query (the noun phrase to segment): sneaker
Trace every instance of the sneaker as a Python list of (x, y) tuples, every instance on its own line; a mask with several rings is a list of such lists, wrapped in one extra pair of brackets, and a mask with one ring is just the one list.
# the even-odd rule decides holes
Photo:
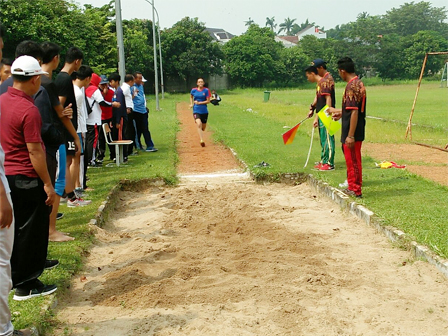
[(148, 152), (156, 152), (159, 150), (157, 148), (153, 147), (147, 147), (145, 151)]
[(347, 189), (348, 187), (348, 182), (346, 179), (344, 182), (339, 184), (339, 187), (342, 188)]
[(322, 163), (320, 162), (314, 166), (314, 168), (319, 170), (322, 166)]
[(76, 198), (76, 199), (72, 201), (70, 200), (67, 201), (67, 205), (68, 207), (72, 207), (85, 206), (90, 204), (91, 202), (91, 200), (84, 200), (81, 198)]
[(320, 168), (317, 170), (322, 171), (329, 171), (334, 170), (334, 166), (332, 166), (328, 164), (322, 164)]
[(56, 218), (58, 220), (62, 219), (64, 216), (64, 214), (63, 213), (59, 213), (58, 211)]
[(57, 267), (59, 265), (59, 261), (57, 260), (51, 260), (47, 259), (45, 262), (45, 264), (44, 269), (47, 270)]
[(124, 157), (123, 159), (123, 163), (127, 163), (128, 161), (128, 157)]
[(15, 293), (13, 297), (14, 300), (18, 301), (22, 301), (35, 297), (49, 295), (53, 293), (58, 289), (55, 285), (45, 285), (41, 282), (39, 280), (35, 280), (35, 284), (34, 288), (30, 289), (20, 288), (16, 288)]
[(20, 336), (32, 336), (33, 334), (33, 332), (29, 329), (23, 329), (19, 330), (14, 330), (12, 335), (15, 336), (13, 335)]
[(205, 147), (205, 142), (201, 141), (200, 145), (201, 143), (201, 147)]
[(137, 156), (138, 155), (138, 151), (134, 152), (128, 155), (131, 156)]
[(358, 198), (362, 198), (362, 194), (359, 194), (359, 195), (354, 192), (354, 191), (347, 189), (343, 190), (343, 192), (349, 196), (355, 197)]
[(60, 204), (63, 204), (68, 202), (68, 197), (61, 197), (60, 200)]

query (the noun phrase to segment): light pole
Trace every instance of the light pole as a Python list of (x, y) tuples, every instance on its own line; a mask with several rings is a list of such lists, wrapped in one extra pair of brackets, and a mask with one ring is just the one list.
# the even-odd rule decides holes
[[(154, 5), (151, 1), (147, 0), (144, 0), (151, 5), (157, 16), (157, 32), (159, 36), (159, 48), (160, 68), (160, 86), (162, 89), (162, 99), (165, 99), (165, 87), (163, 79), (163, 70), (162, 51), (162, 44), (160, 40), (160, 26), (159, 21), (160, 23), (159, 13)], [(154, 26), (154, 11), (153, 13), (153, 28)], [(154, 28), (153, 31), (154, 33)], [(155, 45), (154, 48), (155, 50)]]
[(121, 0), (115, 0), (116, 23), (117, 38), (118, 56), (119, 60), (118, 64), (119, 72), (121, 78), (123, 82), (126, 72), (125, 74), (125, 63), (124, 46), (123, 35), (121, 5)]

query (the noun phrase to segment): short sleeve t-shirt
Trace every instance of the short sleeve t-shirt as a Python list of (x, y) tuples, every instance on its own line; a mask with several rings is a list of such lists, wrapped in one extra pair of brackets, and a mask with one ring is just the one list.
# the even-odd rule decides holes
[(334, 80), (330, 73), (328, 71), (320, 80), (317, 85), (316, 94), (317, 99), (316, 108), (317, 112), (319, 112), (326, 104), (326, 97), (329, 96), (331, 97), (332, 106), (330, 107), (335, 107), (335, 85)]
[[(57, 90), (58, 96), (65, 97), (67, 98), (64, 104), (64, 108), (70, 104), (72, 104), (73, 114), (71, 121), (76, 131), (77, 128), (77, 108), (72, 79), (68, 73), (64, 72), (60, 72), (57, 76), (54, 82)], [(73, 141), (72, 137), (67, 130), (65, 132), (67, 140)]]
[[(191, 96), (193, 96), (193, 101), (203, 102), (207, 100), (207, 98), (212, 97), (208, 88), (203, 88), (201, 91), (197, 88), (193, 88), (191, 91)], [(207, 114), (208, 112), (207, 106), (206, 104), (202, 104), (200, 105), (194, 104), (193, 109), (193, 113), (203, 114)]]
[(93, 126), (94, 125), (100, 125), (102, 124), (101, 119), (102, 111), (99, 104), (100, 103), (105, 100), (104, 99), (99, 89), (98, 89), (96, 90), (95, 90), (91, 97), (87, 97), (87, 101), (92, 107), (92, 111), (88, 116), (87, 121), (87, 125)]
[(62, 123), (55, 109), (56, 106), (60, 105), (60, 101), (59, 101), (57, 89), (55, 83), (48, 77), (42, 74), (41, 79), (41, 84), (46, 90), (50, 99), (50, 100), (52, 107), (52, 115), (55, 127), (62, 132), (63, 132), (65, 128)]
[(142, 113), (146, 113), (146, 100), (144, 90), (144, 86), (142, 85), (134, 84), (132, 93), (137, 92), (133, 99), (134, 109), (132, 109), (136, 112)]
[(45, 149), (41, 136), (41, 131), (42, 123), (41, 116), (31, 97), (28, 96), (23, 92), (12, 87), (9, 87), (7, 92), (0, 97), (0, 108), (2, 112), (0, 127), (1, 136), (0, 140), (5, 153), (5, 169), (6, 175), (24, 175), (30, 177), (38, 177), (32, 165), (27, 146), (27, 143), (40, 143), (43, 149)]
[(365, 137), (365, 130), (366, 102), (366, 92), (365, 87), (362, 81), (361, 82), (357, 76), (351, 80), (347, 83), (342, 100), (342, 127), (341, 142), (344, 143), (347, 136), (350, 128), (350, 122), (352, 111), (358, 111), (358, 121), (355, 132), (354, 136), (356, 141), (363, 141)]
[(84, 88), (80, 88), (76, 85), (74, 85), (75, 98), (76, 98), (78, 114), (78, 119), (77, 123), (78, 123), (77, 133), (86, 133), (87, 131), (86, 126), (87, 114), (86, 101), (85, 97)]

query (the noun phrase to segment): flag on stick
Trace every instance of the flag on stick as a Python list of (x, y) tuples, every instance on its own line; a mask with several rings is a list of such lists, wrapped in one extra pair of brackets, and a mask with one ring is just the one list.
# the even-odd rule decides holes
[(289, 130), (282, 135), (283, 137), (284, 144), (287, 145), (292, 143), (294, 139), (298, 129), (302, 122), (303, 123), (306, 119), (307, 121), (308, 117), (299, 122), (299, 123)]

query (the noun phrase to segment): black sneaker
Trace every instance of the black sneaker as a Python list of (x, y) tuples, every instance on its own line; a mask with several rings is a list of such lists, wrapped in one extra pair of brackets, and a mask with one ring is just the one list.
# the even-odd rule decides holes
[(23, 329), (19, 330), (14, 330), (12, 335), (15, 336), (13, 335), (20, 336), (30, 336), (32, 335), (32, 331), (29, 329)]
[(62, 213), (57, 213), (57, 215), (56, 219), (59, 220), (63, 218), (64, 216), (64, 214)]
[(47, 270), (51, 269), (59, 265), (59, 261), (57, 260), (48, 260), (48, 258), (45, 262), (45, 264), (44, 269)]
[(31, 289), (25, 288), (19, 288), (21, 287), (16, 288), (15, 293), (13, 297), (14, 300), (19, 301), (23, 301), (34, 297), (43, 296), (49, 295), (53, 293), (58, 289), (55, 285), (45, 285), (37, 279), (35, 282), (35, 287)]

